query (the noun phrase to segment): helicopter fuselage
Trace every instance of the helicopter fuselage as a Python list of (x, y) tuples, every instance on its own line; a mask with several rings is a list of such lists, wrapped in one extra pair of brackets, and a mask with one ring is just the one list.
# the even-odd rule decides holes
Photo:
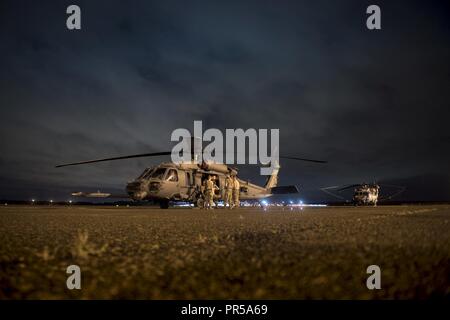
[[(179, 164), (171, 163), (163, 163), (155, 167), (148, 168), (135, 180), (128, 182), (126, 189), (127, 193), (132, 200), (150, 200), (162, 202), (171, 201), (184, 201), (196, 203), (198, 199), (202, 197), (204, 180), (211, 175), (216, 178), (215, 183), (219, 188), (214, 197), (219, 200), (224, 198), (224, 186), (226, 175), (235, 170), (223, 164), (203, 164), (183, 163)], [(238, 178), (240, 185), (240, 198), (243, 200), (263, 199), (272, 195), (269, 188), (256, 185)], [(274, 183), (272, 187), (277, 186)]]

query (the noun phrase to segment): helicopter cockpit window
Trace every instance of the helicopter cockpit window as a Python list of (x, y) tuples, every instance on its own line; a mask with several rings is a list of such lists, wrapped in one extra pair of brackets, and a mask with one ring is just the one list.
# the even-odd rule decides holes
[(141, 179), (146, 178), (153, 169), (152, 168), (148, 168), (144, 170), (138, 178), (139, 179)]
[(178, 181), (178, 175), (176, 170), (174, 169), (170, 169), (168, 172), (166, 180), (169, 181), (175, 182)]
[(152, 178), (158, 179), (162, 180), (166, 171), (166, 168), (158, 168), (160, 169), (156, 169), (151, 175)]
[(145, 174), (144, 178), (147, 179), (151, 177), (154, 170), (155, 169), (149, 169), (147, 173)]
[(144, 170), (138, 177), (138, 179), (140, 179), (144, 177), (148, 170), (149, 169)]

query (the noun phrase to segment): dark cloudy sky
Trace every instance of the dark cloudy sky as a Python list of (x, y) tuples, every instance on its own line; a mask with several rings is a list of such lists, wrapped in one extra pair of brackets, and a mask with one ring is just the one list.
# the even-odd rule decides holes
[[(377, 180), (404, 184), (409, 188), (402, 198), (412, 200), (450, 200), (450, 135), (449, 131), (450, 85), (450, 7), (448, 1), (105, 1), (44, 1), (2, 0), (0, 6), (0, 199), (66, 198), (69, 191), (84, 188), (90, 190), (120, 190), (128, 180), (138, 175), (143, 168), (166, 159), (141, 159), (55, 169), (54, 164), (94, 158), (169, 149), (170, 132), (181, 127), (192, 129), (194, 120), (203, 120), (206, 128), (280, 128), (280, 153), (329, 160), (328, 165), (282, 162), (280, 183), (299, 185), (306, 200), (321, 199), (319, 188), (323, 186)], [(382, 11), (382, 31), (369, 31), (365, 25), (367, 5), (379, 4)], [(82, 9), (82, 31), (66, 30), (66, 6), (77, 3)], [(257, 167), (245, 167), (242, 174), (255, 182), (264, 182)]]

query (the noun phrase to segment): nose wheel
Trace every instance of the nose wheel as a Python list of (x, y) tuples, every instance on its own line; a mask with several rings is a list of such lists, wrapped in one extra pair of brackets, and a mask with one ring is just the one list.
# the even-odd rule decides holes
[(193, 190), (188, 199), (189, 199), (190, 202), (194, 204), (195, 207), (199, 208), (203, 208), (204, 206), (204, 200), (202, 192), (200, 190), (198, 187)]
[(203, 208), (204, 206), (204, 199), (202, 198), (198, 198), (195, 202), (195, 206), (199, 208)]

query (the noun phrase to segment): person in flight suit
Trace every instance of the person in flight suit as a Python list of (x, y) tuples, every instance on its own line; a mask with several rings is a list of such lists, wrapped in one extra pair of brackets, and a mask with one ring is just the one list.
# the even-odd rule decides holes
[(233, 187), (234, 183), (233, 180), (229, 174), (226, 176), (225, 183), (224, 203), (224, 206), (226, 209), (227, 205), (231, 209), (233, 205)]
[(240, 205), (239, 199), (240, 193), (240, 185), (239, 180), (238, 180), (236, 175), (233, 175), (233, 207), (239, 207)]
[(212, 208), (214, 205), (214, 193), (217, 188), (217, 187), (214, 182), (213, 177), (210, 175), (209, 174), (207, 181), (206, 179), (205, 188), (205, 202), (204, 207), (207, 209), (212, 209)]
[[(218, 198), (221, 198), (221, 191), (218, 185), (220, 184), (217, 176), (213, 175), (212, 178), (213, 184), (214, 182), (213, 195), (213, 202), (215, 207), (217, 208), (218, 206)], [(216, 194), (217, 190), (219, 192)], [(217, 195), (219, 196), (216, 196)]]

